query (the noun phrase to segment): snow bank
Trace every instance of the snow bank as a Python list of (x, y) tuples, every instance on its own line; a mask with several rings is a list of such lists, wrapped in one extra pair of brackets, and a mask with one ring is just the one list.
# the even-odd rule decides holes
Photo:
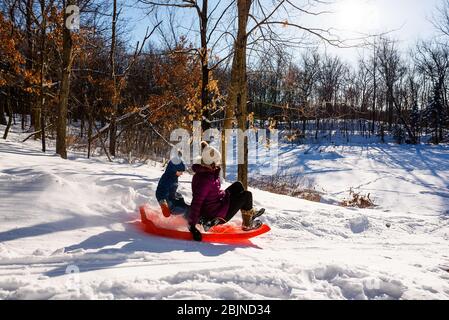
[[(20, 135), (14, 129), (11, 135), (12, 141), (0, 141), (0, 299), (297, 299), (449, 299), (447, 242), (449, 238), (449, 218), (447, 214), (447, 149), (432, 147), (400, 150), (393, 146), (324, 148), (322, 152), (310, 150), (306, 156), (303, 147), (288, 150), (290, 170), (303, 169), (304, 174), (323, 186), (331, 186), (335, 199), (351, 186), (360, 185), (362, 189), (381, 197), (375, 209), (344, 208), (330, 204), (316, 203), (253, 189), (256, 206), (268, 209), (262, 219), (272, 227), (272, 231), (255, 239), (247, 246), (187, 242), (153, 237), (141, 232), (138, 223), (138, 205), (158, 206), (153, 195), (163, 168), (139, 164), (109, 163), (103, 159), (88, 160), (77, 154), (70, 154), (70, 160), (63, 160), (51, 153), (42, 154), (34, 141), (18, 143)], [(190, 202), (190, 175), (183, 175), (180, 181), (180, 190)]]

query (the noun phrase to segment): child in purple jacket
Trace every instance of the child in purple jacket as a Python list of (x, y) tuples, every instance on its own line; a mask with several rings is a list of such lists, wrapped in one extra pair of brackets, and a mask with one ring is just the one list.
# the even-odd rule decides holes
[(221, 190), (220, 174), (220, 170), (221, 155), (219, 151), (203, 142), (203, 150), (201, 159), (197, 159), (199, 163), (193, 165), (192, 169), (195, 173), (192, 179), (192, 200), (188, 219), (189, 225), (189, 230), (193, 233), (194, 240), (201, 241), (201, 234), (196, 227), (196, 224), (201, 223), (206, 231), (215, 225), (225, 223), (231, 220), (239, 210), (242, 212), (242, 229), (247, 231), (259, 228), (263, 223), (259, 220), (254, 220), (264, 213), (265, 209), (261, 209), (257, 211), (253, 208), (253, 202), (252, 193), (245, 190), (241, 182), (235, 182), (225, 190)]

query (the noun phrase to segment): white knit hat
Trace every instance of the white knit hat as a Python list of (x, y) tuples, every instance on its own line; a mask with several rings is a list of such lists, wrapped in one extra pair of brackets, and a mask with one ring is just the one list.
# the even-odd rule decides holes
[(202, 163), (208, 165), (212, 164), (219, 165), (221, 162), (221, 154), (218, 149), (215, 148), (211, 146), (207, 146), (203, 149), (201, 157), (197, 160), (198, 163)]

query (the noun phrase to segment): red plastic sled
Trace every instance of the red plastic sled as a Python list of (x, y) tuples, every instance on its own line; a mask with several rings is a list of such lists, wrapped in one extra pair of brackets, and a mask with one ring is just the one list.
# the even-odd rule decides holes
[[(141, 220), (144, 227), (145, 232), (158, 236), (183, 240), (193, 240), (191, 233), (187, 229), (185, 218), (178, 216), (172, 216), (169, 218), (164, 218), (161, 213), (158, 213), (157, 211), (145, 206), (141, 206), (140, 209)], [(236, 243), (244, 242), (249, 239), (265, 233), (271, 230), (269, 226), (264, 224), (258, 229), (250, 231), (243, 231), (240, 226), (230, 223), (219, 225), (211, 228), (209, 232), (202, 232), (202, 242), (209, 242)]]

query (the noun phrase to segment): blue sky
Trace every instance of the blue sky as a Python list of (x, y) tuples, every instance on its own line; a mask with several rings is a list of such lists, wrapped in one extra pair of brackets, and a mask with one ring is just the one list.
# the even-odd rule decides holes
[[(391, 31), (390, 36), (398, 40), (405, 54), (417, 40), (432, 37), (435, 31), (430, 21), (437, 5), (444, 0), (335, 0), (335, 4), (314, 8), (320, 10), (332, 11), (332, 13), (315, 17), (302, 15), (298, 16), (290, 16), (288, 20), (311, 27), (339, 29), (338, 33), (344, 38), (351, 38), (358, 37), (362, 34)], [(129, 19), (127, 26), (130, 31), (130, 36), (136, 41), (143, 36), (147, 25), (151, 24), (152, 17), (145, 17), (141, 9), (124, 9), (126, 18)], [(363, 54), (363, 50), (354, 48), (344, 49), (321, 45), (321, 50), (338, 55), (348, 62), (353, 63)], [(177, 23), (186, 28), (197, 25), (194, 12), (182, 9), (183, 13), (176, 16)], [(199, 38), (191, 31), (190, 36), (195, 42)], [(122, 0), (122, 3), (130, 4), (135, 0)], [(168, 19), (164, 13), (160, 13), (160, 19)], [(210, 0), (211, 7), (219, 0)], [(294, 3), (303, 3), (308, 1), (295, 0)]]

